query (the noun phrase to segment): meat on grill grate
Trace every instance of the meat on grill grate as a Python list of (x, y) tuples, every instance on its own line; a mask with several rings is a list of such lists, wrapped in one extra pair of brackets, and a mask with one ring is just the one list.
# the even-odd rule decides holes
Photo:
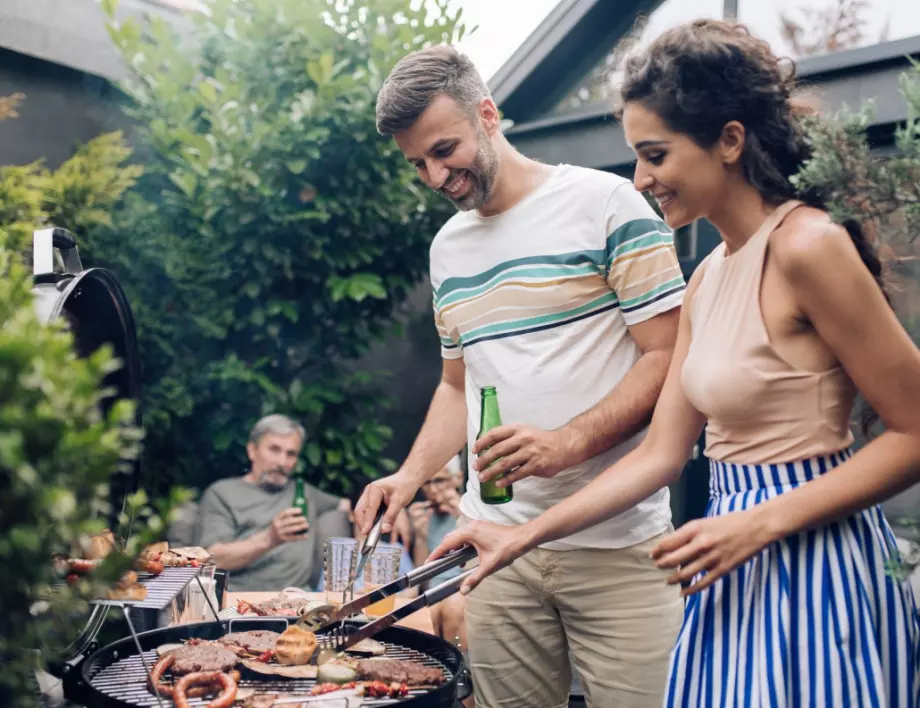
[(414, 662), (391, 659), (371, 659), (358, 661), (356, 668), (359, 679), (378, 681), (389, 683), (404, 683), (410, 686), (437, 686), (443, 683), (445, 679), (441, 669), (430, 667)]
[(202, 671), (209, 672), (213, 671), (226, 672), (231, 670), (239, 661), (239, 657), (233, 652), (228, 649), (212, 644), (196, 644), (179, 647), (165, 653), (175, 657), (175, 661), (171, 668), (171, 673), (175, 675), (183, 675)]
[(275, 649), (276, 643), (280, 634), (276, 632), (267, 630), (253, 630), (251, 631), (230, 633), (218, 639), (217, 642), (233, 651), (242, 650), (245, 654), (258, 655)]

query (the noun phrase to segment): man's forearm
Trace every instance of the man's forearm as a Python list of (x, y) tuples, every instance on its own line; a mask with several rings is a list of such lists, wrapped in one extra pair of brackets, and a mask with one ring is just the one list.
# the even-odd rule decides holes
[(573, 419), (559, 430), (567, 436), (570, 464), (575, 465), (585, 461), (627, 440), (648, 425), (664, 383), (672, 355), (672, 349), (649, 351), (643, 354), (615, 388), (603, 399), (590, 409)]
[(462, 447), (466, 440), (467, 412), (465, 394), (463, 389), (442, 381), (437, 387), (420, 431), (400, 471), (409, 475), (420, 484), (427, 480), (444, 467), (447, 463)]
[(248, 538), (240, 541), (214, 544), (208, 550), (219, 568), (231, 571), (239, 570), (247, 567), (256, 561), (274, 547), (269, 528), (265, 529)]

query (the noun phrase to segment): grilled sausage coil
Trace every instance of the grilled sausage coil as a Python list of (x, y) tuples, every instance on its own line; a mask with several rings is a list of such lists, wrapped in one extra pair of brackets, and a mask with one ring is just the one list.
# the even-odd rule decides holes
[(152, 691), (160, 695), (171, 699), (173, 694), (173, 689), (168, 686), (161, 686), (159, 683), (164, 673), (172, 666), (175, 661), (175, 656), (168, 654), (158, 660), (151, 671), (150, 678)]
[(194, 697), (190, 693), (200, 686), (210, 689), (206, 692), (211, 692), (216, 688), (220, 689), (220, 694), (208, 703), (208, 708), (231, 708), (236, 699), (237, 691), (237, 684), (232, 676), (219, 672), (199, 672), (189, 674), (181, 678), (174, 688), (173, 697), (175, 708), (189, 708), (188, 697)]
[[(209, 682), (201, 678), (192, 682), (194, 685), (186, 689), (182, 697), (186, 701), (185, 705), (178, 703), (177, 689), (182, 680), (177, 683), (175, 687), (159, 683), (163, 676), (175, 662), (175, 656), (168, 654), (158, 660), (151, 671), (152, 690), (162, 696), (176, 702), (176, 706), (187, 705), (187, 699), (201, 697), (214, 693), (220, 690), (226, 693), (228, 689), (228, 680), (233, 686), (233, 697), (228, 703), (215, 704), (213, 700), (210, 705), (214, 708), (223, 708), (232, 706), (236, 695), (236, 685), (240, 678), (239, 671), (232, 671), (229, 675), (218, 672), (200, 672), (187, 675), (193, 677), (210, 677)], [(223, 699), (222, 693), (215, 701)]]

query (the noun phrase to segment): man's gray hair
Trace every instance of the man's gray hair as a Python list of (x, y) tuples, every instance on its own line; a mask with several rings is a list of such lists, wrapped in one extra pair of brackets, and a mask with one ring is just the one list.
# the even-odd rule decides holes
[(481, 99), (491, 96), (488, 87), (471, 60), (449, 45), (437, 45), (408, 54), (395, 65), (378, 93), (376, 108), (377, 129), (381, 135), (390, 136), (410, 128), (438, 95), (446, 95), (455, 101), (471, 118), (475, 116)]
[(305, 440), (305, 430), (302, 425), (287, 416), (280, 414), (271, 414), (260, 419), (253, 427), (250, 432), (249, 441), (257, 446), (262, 438), (267, 434), (286, 435), (293, 433), (297, 433), (302, 441)]

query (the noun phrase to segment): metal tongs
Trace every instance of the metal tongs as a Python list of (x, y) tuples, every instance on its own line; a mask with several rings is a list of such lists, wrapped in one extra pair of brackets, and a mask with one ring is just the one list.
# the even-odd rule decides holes
[(411, 587), (417, 586), (444, 572), (474, 559), (478, 555), (472, 546), (465, 546), (436, 560), (412, 570), (397, 579), (337, 608), (330, 604), (312, 608), (298, 619), (297, 624), (311, 631), (329, 630), (327, 634), (319, 638), (321, 644), (335, 651), (342, 651), (353, 646), (364, 639), (371, 637), (424, 607), (433, 605), (456, 593), (473, 570), (469, 570), (423, 593), (406, 604), (369, 623), (353, 634), (347, 634), (343, 625), (345, 619), (359, 613), (367, 607)]
[(350, 577), (348, 585), (343, 596), (353, 599), (353, 590), (356, 582), (361, 576), (368, 560), (376, 549), (382, 532), (383, 517), (387, 508), (381, 505), (376, 514), (375, 521), (367, 537), (363, 540), (356, 564), (353, 569)]

